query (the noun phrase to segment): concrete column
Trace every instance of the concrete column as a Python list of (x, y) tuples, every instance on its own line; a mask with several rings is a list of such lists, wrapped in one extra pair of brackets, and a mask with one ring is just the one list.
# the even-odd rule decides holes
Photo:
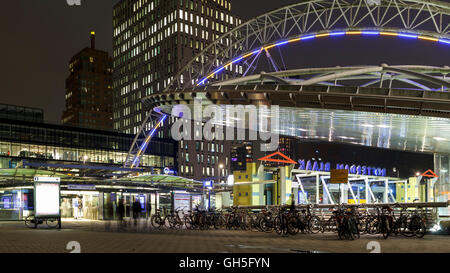
[(280, 204), (286, 204), (286, 199), (287, 201), (286, 195), (287, 191), (286, 190), (286, 169), (283, 167), (281, 167), (280, 170), (280, 182), (279, 184), (280, 188), (279, 193), (280, 191)]

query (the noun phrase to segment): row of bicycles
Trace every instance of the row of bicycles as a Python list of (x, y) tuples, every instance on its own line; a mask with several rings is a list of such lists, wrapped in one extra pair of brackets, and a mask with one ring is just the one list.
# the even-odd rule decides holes
[(219, 229), (238, 230), (249, 230), (257, 232), (274, 233), (280, 235), (313, 234), (329, 232), (336, 233), (340, 239), (354, 240), (360, 238), (361, 234), (379, 234), (386, 238), (399, 235), (421, 238), (427, 233), (427, 222), (426, 211), (421, 208), (410, 208), (397, 204), (392, 207), (387, 206), (374, 208), (352, 205), (339, 205), (329, 209), (318, 208), (313, 205), (305, 206), (301, 208), (284, 206), (266, 208), (257, 211), (235, 207), (225, 210), (218, 210), (208, 211), (196, 209), (191, 211), (184, 211), (182, 207), (171, 211), (166, 209), (162, 211), (158, 210), (150, 217), (151, 225), (155, 228), (164, 228), (179, 229), (183, 228), (195, 230)]

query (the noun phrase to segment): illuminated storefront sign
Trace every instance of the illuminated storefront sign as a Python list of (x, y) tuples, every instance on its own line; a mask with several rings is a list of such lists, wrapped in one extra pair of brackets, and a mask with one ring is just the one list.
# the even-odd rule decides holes
[(175, 175), (175, 171), (170, 169), (167, 167), (165, 167), (163, 171), (165, 175)]
[[(382, 168), (356, 165), (342, 164), (337, 163), (335, 169), (339, 170), (344, 169), (349, 170), (349, 174), (365, 175), (385, 177), (387, 176), (386, 168)], [(330, 172), (332, 168), (330, 162), (316, 161), (310, 160), (306, 161), (302, 159), (298, 161), (299, 165), (299, 170), (306, 170), (317, 171)]]
[(70, 190), (96, 190), (96, 186), (94, 185), (79, 185), (69, 184), (67, 188)]
[(203, 184), (203, 188), (205, 188), (212, 189), (213, 187), (213, 181), (211, 180), (207, 181), (204, 181)]

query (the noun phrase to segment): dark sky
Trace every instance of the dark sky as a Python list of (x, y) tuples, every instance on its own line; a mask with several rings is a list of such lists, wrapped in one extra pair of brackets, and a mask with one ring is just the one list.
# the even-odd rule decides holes
[[(0, 12), (0, 31), (2, 38), (0, 48), (2, 64), (0, 70), (1, 87), (0, 92), (0, 103), (5, 103), (44, 108), (46, 121), (59, 122), (64, 107), (65, 79), (68, 75), (68, 62), (73, 55), (88, 45), (90, 32), (95, 31), (97, 35), (96, 44), (97, 48), (112, 52), (112, 6), (119, 0), (81, 0), (82, 6), (68, 6), (65, 0), (3, 0)], [(418, 41), (413, 43), (401, 40), (359, 39), (355, 37), (338, 40), (317, 40), (301, 46), (290, 46), (286, 50), (288, 66), (303, 67), (317, 67), (341, 65), (378, 64), (384, 63), (393, 64), (408, 64), (449, 65), (450, 53), (447, 47), (434, 45), (430, 43)], [(276, 8), (299, 1), (295, 0), (234, 0), (233, 7), (234, 13), (242, 18), (247, 19)]]

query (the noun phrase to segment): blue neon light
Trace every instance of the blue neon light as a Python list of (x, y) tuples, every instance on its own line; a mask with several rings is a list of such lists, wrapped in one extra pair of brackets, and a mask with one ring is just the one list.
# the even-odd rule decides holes
[(301, 37), (301, 40), (313, 39), (317, 36), (313, 35), (309, 35), (311, 36), (307, 36)]
[[(142, 151), (146, 148), (149, 142), (144, 142), (140, 149)], [(150, 134), (150, 138), (153, 137), (153, 136), (155, 133), (157, 129), (158, 128), (154, 128)], [(166, 119), (167, 115), (164, 115), (161, 119), (159, 123), (158, 124), (162, 123), (165, 119)]]
[(233, 64), (243, 59), (243, 56), (233, 61), (232, 62)]
[(365, 35), (378, 35), (381, 33), (378, 31), (363, 31), (362, 34)]
[(440, 43), (449, 44), (450, 46), (450, 40), (440, 39), (439, 41)]
[(331, 36), (341, 36), (346, 34), (346, 32), (332, 32), (328, 35)]
[(253, 52), (252, 53), (252, 54), (256, 54), (259, 53), (262, 49), (263, 51), (263, 48), (259, 48), (261, 49), (256, 50)]
[[(414, 34), (410, 33), (405, 33), (391, 32), (385, 35), (391, 35), (404, 38), (417, 39), (419, 38), (419, 35)], [(358, 32), (363, 35), (377, 35), (386, 34), (378, 31), (367, 30)], [(328, 33), (328, 36), (342, 36), (347, 35), (347, 31), (339, 31), (337, 32), (332, 32)], [(268, 48), (281, 46), (290, 43), (292, 41), (285, 40), (272, 45), (273, 46), (268, 46)], [(305, 40), (317, 38), (317, 36), (322, 37), (325, 35), (307, 35), (309, 36), (304, 36), (297, 40)], [(262, 47), (246, 55), (245, 54), (245, 58), (251, 55), (260, 54), (261, 51), (267, 49), (264, 47)], [(449, 45), (450, 44), (450, 40), (446, 39), (439, 39), (438, 42)], [(236, 63), (244, 59), (244, 56), (241, 56), (227, 65)], [(225, 69), (226, 66), (222, 66), (222, 67), (213, 72), (210, 76), (218, 73)], [(208, 81), (208, 76), (199, 82), (198, 85), (202, 85)], [(357, 33), (348, 33), (351, 34), (359, 34)]]
[(418, 37), (418, 35), (403, 33), (398, 33), (398, 37), (409, 38), (417, 39)]
[(284, 41), (280, 42), (276, 44), (275, 45), (275, 46), (279, 46), (289, 43), (289, 41)]
[(226, 68), (224, 66), (222, 67), (217, 70), (213, 72), (215, 74), (220, 72)]

